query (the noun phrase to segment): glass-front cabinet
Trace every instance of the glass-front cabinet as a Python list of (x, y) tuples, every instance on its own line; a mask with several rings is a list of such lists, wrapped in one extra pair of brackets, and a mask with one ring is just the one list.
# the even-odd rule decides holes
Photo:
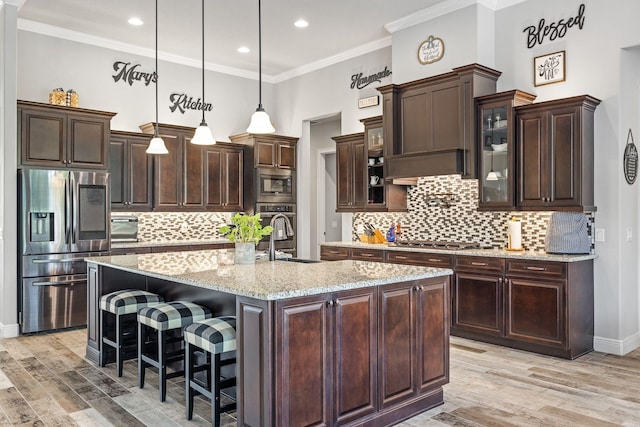
[(370, 118), (361, 120), (365, 127), (365, 137), (367, 148), (367, 169), (368, 193), (367, 208), (374, 208), (376, 207), (385, 208), (385, 193), (383, 143), (383, 132), (382, 115)]
[(535, 95), (517, 90), (476, 97), (479, 153), (479, 209), (490, 210), (508, 209), (514, 207), (515, 183), (515, 127), (514, 106), (529, 104), (535, 99)]

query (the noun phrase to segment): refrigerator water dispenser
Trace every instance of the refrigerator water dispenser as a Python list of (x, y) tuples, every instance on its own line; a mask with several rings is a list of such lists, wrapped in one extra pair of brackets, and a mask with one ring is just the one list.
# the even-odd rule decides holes
[(49, 242), (54, 240), (54, 212), (48, 212), (44, 213), (40, 212), (30, 212), (30, 242)]

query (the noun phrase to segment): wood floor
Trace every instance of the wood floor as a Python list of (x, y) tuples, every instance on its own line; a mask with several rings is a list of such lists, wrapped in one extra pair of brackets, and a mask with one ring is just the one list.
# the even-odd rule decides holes
[[(451, 383), (445, 386), (445, 404), (402, 423), (402, 427), (431, 426), (640, 426), (640, 349), (622, 357), (593, 352), (572, 362), (451, 337)], [(158, 402), (157, 375), (148, 372), (146, 388), (138, 389), (136, 363), (126, 362), (124, 377), (116, 378), (113, 364), (101, 369), (84, 359), (86, 329), (0, 340), (0, 426), (20, 425), (29, 426), (187, 426), (210, 425), (210, 406), (205, 399), (197, 399), (194, 419), (188, 422), (184, 416), (184, 382), (179, 379), (171, 380), (166, 403)], [(235, 426), (235, 419), (225, 413), (222, 420), (224, 426)]]

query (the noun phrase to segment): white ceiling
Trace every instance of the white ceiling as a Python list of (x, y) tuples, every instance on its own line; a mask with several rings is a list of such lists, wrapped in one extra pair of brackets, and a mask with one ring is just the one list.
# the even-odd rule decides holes
[[(265, 81), (281, 80), (288, 75), (300, 74), (305, 68), (317, 68), (320, 64), (390, 45), (390, 34), (384, 25), (409, 17), (453, 3), (455, 7), (476, 2), (475, 0), (348, 0), (262, 0), (262, 70)], [(152, 56), (154, 47), (154, 22), (155, 0), (24, 0), (18, 11), (19, 29), (85, 42), (129, 52)], [(205, 0), (206, 68), (254, 78), (258, 70), (258, 0)], [(201, 0), (159, 0), (158, 13), (159, 50), (161, 59), (167, 59), (199, 66), (201, 59)], [(145, 21), (142, 27), (133, 27), (126, 22), (133, 15)], [(293, 24), (300, 17), (310, 22), (306, 29), (297, 29)], [(247, 54), (240, 54), (235, 50), (243, 44), (252, 50)]]

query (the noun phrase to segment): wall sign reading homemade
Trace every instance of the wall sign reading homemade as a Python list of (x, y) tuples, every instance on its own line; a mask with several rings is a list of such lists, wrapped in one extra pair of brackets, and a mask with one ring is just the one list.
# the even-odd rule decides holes
[(375, 82), (381, 83), (381, 80), (391, 75), (392, 73), (388, 68), (388, 66), (385, 66), (384, 70), (373, 74), (371, 74), (365, 77), (362, 72), (351, 75), (351, 89), (362, 89), (371, 84)]

